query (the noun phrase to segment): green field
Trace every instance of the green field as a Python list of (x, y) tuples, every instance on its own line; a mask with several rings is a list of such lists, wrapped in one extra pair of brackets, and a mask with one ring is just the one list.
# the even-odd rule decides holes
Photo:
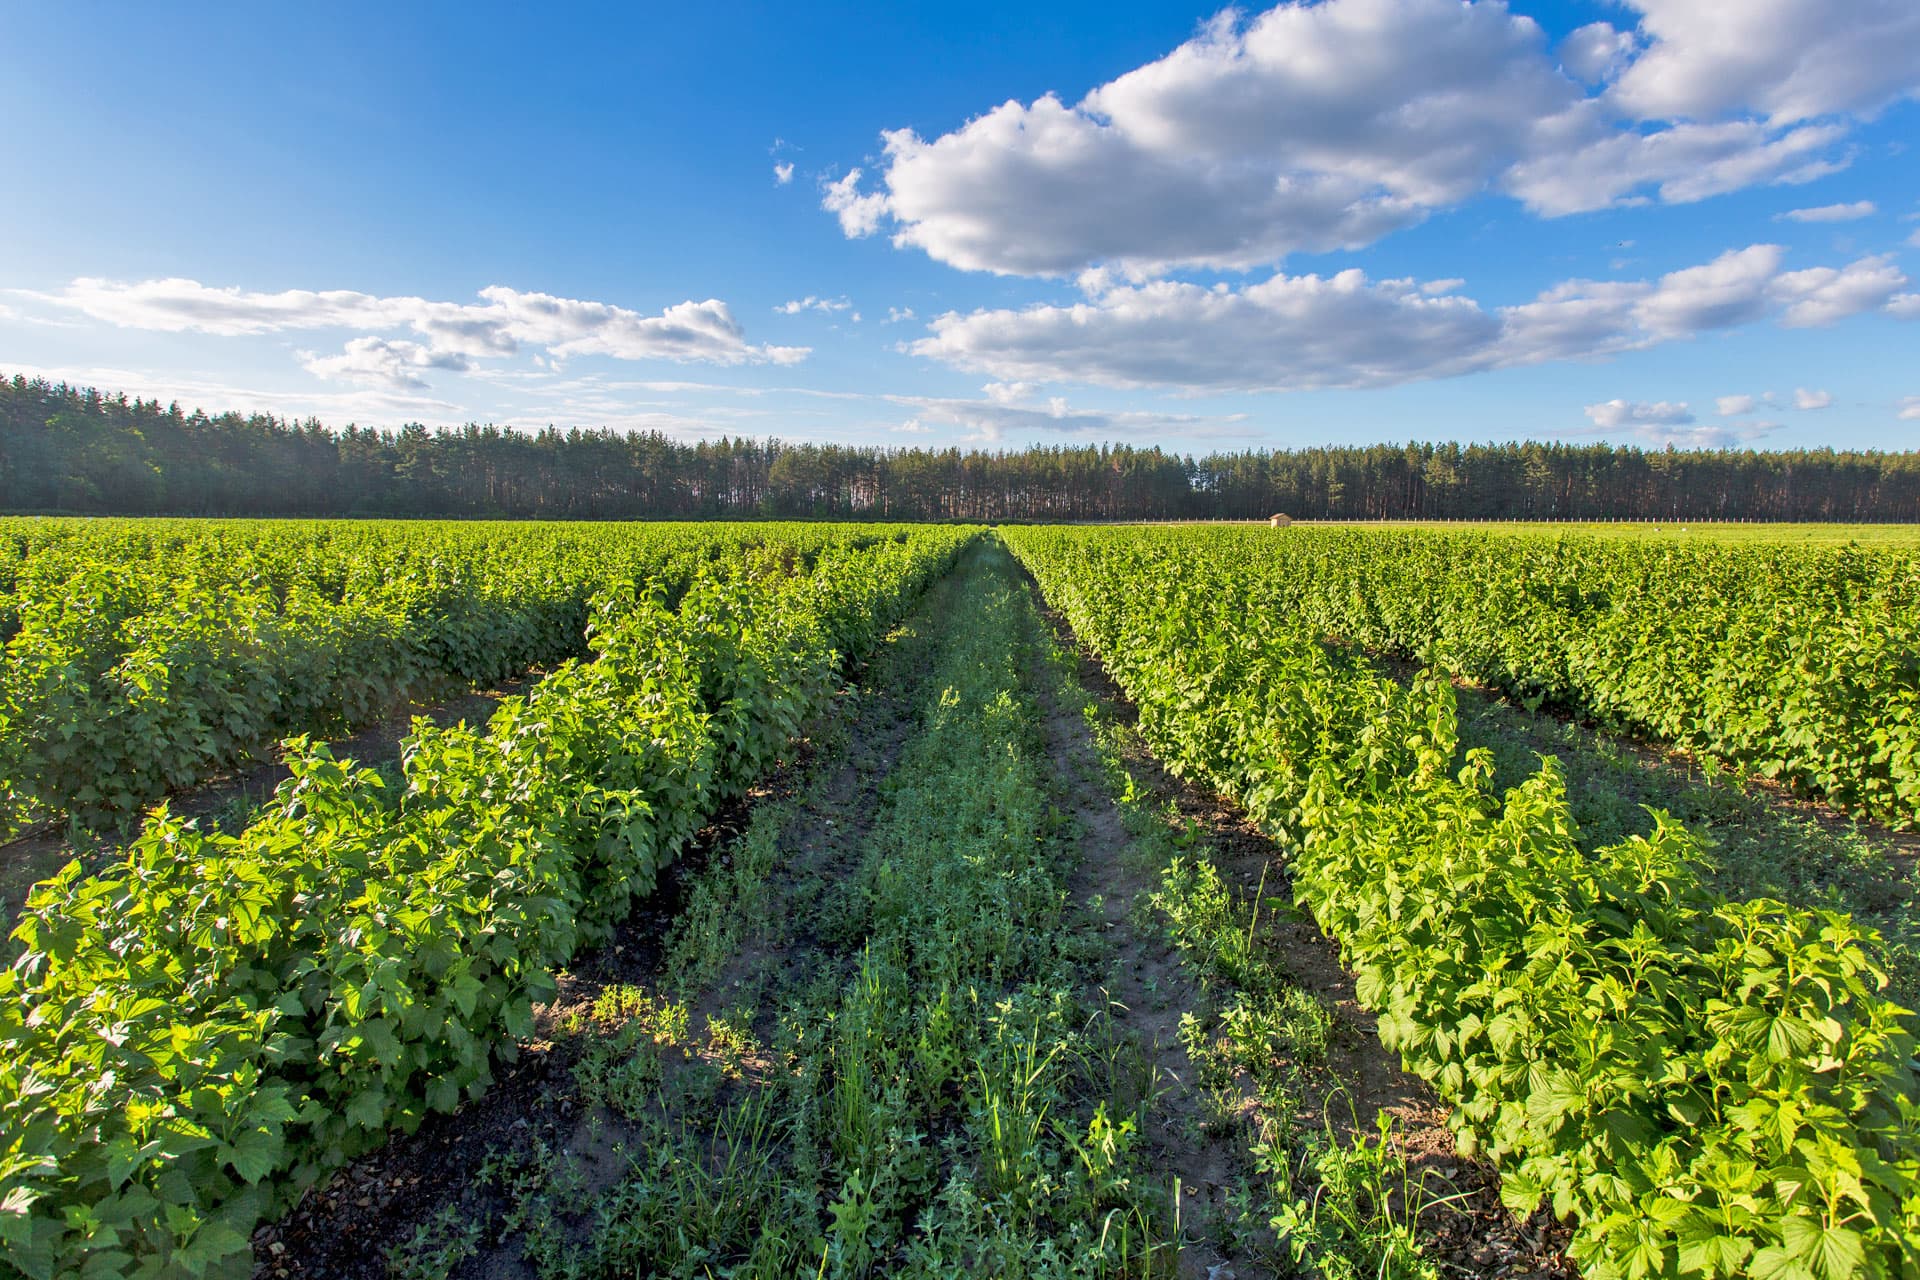
[[(1688, 526), (1184, 526), (626, 525), (8, 520), (0, 525), (5, 581), (0, 760), (12, 832), (0, 873), (41, 881), (20, 913), (0, 991), (0, 1276), (1283, 1275), (1432, 1277), (1510, 1266), (1535, 1275), (1905, 1277), (1920, 1241), (1920, 910), (1920, 555), (1886, 527)], [(396, 737), (332, 741), (413, 708), (435, 712)], [(279, 770), (271, 795), (235, 781), (250, 766)]]
[(1862, 524), (1653, 521), (1590, 522), (1580, 521), (1409, 521), (1330, 522), (1296, 521), (1299, 528), (1420, 529), (1443, 531), (1469, 529), (1526, 534), (1593, 534), (1637, 540), (1712, 541), (1737, 545), (1838, 546), (1855, 545), (1865, 548), (1920, 549), (1920, 524)]

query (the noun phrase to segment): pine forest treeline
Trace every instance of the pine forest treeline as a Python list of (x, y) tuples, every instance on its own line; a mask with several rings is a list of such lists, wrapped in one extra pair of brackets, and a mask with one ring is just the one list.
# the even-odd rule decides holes
[(1337, 446), (1185, 456), (1149, 446), (1061, 445), (1002, 451), (798, 444), (738, 437), (686, 443), (655, 432), (546, 429), (531, 433), (495, 428), (373, 430), (234, 413), (217, 415), (17, 376), (0, 382), (0, 506), (9, 511), (255, 516), (338, 515), (580, 519), (765, 517), (1006, 520), (1248, 519), (1280, 512), (1304, 519), (1660, 519), (1920, 521), (1920, 452), (1665, 450), (1557, 443)]

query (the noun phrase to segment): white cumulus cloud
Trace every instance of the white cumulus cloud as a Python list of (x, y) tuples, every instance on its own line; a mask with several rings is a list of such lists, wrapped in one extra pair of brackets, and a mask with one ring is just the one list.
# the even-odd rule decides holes
[(864, 194), (858, 189), (864, 170), (854, 167), (840, 179), (823, 185), (823, 207), (837, 215), (844, 233), (852, 239), (874, 234), (886, 212), (886, 198), (878, 194)]
[(1839, 163), (1822, 157), (1847, 131), (1838, 125), (1807, 126), (1776, 134), (1759, 122), (1744, 120), (1704, 123), (1681, 123), (1650, 133), (1609, 131), (1600, 127), (1601, 107), (1594, 102), (1548, 127), (1566, 136), (1566, 142), (1514, 163), (1503, 178), (1505, 187), (1535, 211), (1551, 217), (1584, 212), (1641, 198), (1634, 193), (1650, 188), (1666, 203), (1691, 203), (1760, 183), (1807, 181), (1834, 171)]
[(1832, 405), (1833, 397), (1830, 392), (1823, 390), (1811, 390), (1804, 388), (1797, 388), (1794, 395), (1795, 407), (1800, 410), (1813, 410), (1824, 409)]
[(1588, 84), (1599, 84), (1611, 79), (1633, 54), (1638, 44), (1632, 32), (1616, 29), (1607, 22), (1596, 22), (1577, 29), (1562, 42), (1559, 51), (1561, 64), (1571, 75)]
[(1701, 119), (1728, 112), (1752, 112), (1777, 125), (1843, 113), (1875, 111), (1920, 88), (1920, 7), (1907, 0), (1742, 0), (1732, 5), (1715, 0), (1626, 0), (1640, 15), (1639, 32), (1648, 45), (1611, 86), (1607, 96), (1621, 109), (1646, 119)]
[(1751, 394), (1736, 394), (1716, 397), (1716, 413), (1723, 417), (1741, 416), (1757, 411), (1761, 399)]
[(1598, 427), (1609, 429), (1624, 426), (1657, 425), (1670, 426), (1695, 422), (1687, 402), (1631, 402), (1617, 398), (1603, 403), (1586, 406), (1585, 413)]
[(794, 165), (789, 162), (779, 162), (774, 165), (774, 175), (776, 185), (786, 185), (790, 183), (794, 175)]
[(1898, 314), (1902, 310), (1896, 303), (1907, 280), (1888, 254), (1861, 259), (1843, 268), (1818, 267), (1783, 274), (1773, 282), (1771, 291), (1775, 298), (1787, 304), (1781, 322), (1790, 327), (1810, 327), (1825, 326), (1852, 315), (1873, 309), (1892, 308)]
[(1238, 290), (1164, 281), (1114, 288), (1095, 301), (1066, 306), (942, 315), (933, 322), (933, 335), (912, 345), (911, 351), (1009, 382), (1083, 381), (1115, 386), (1261, 390), (1382, 385), (1464, 371), (1500, 338), (1500, 321), (1466, 298), (1436, 298), (1372, 282), (1353, 269), (1329, 278), (1281, 276)]
[(1900, 404), (1898, 416), (1900, 420), (1907, 421), (1920, 420), (1920, 396), (1910, 396), (1904, 398)]
[(1098, 261), (1147, 272), (1182, 264), (1240, 268), (1277, 260), (1290, 252), (1361, 246), (1473, 193), (1525, 146), (1536, 119), (1558, 113), (1577, 101), (1581, 91), (1546, 57), (1538, 24), (1495, 3), (1467, 7), (1445, 0), (1333, 0), (1314, 6), (1285, 5), (1245, 22), (1228, 12), (1167, 57), (1129, 72), (1070, 105), (1053, 96), (1002, 103), (953, 132), (928, 140), (908, 129), (886, 132), (882, 189), (862, 193), (856, 173), (827, 190), (825, 203), (851, 235), (871, 233), (885, 219), (895, 227), (895, 240), (958, 267), (1018, 274), (1069, 274)]
[(1329, 276), (1280, 274), (1240, 288), (1162, 280), (1112, 286), (1081, 303), (943, 314), (909, 351), (1004, 383), (1086, 382), (1119, 387), (1163, 386), (1188, 391), (1266, 391), (1383, 386), (1548, 361), (1590, 359), (1774, 317), (1786, 325), (1824, 322), (1853, 311), (1885, 307), (1899, 280), (1871, 257), (1844, 268), (1782, 273), (1780, 247), (1756, 244), (1650, 281), (1566, 280), (1525, 303), (1488, 309), (1463, 294), (1430, 294), (1410, 280), (1373, 280), (1356, 268)]
[(1759, 183), (1807, 181), (1845, 166), (1843, 143), (1857, 118), (1920, 88), (1920, 7), (1907, 0), (1622, 0), (1637, 25), (1588, 24), (1550, 51), (1541, 27), (1500, 0), (1325, 0), (1215, 17), (1190, 42), (1071, 101), (1055, 95), (1003, 102), (941, 135), (890, 129), (876, 173), (853, 170), (822, 189), (822, 202), (852, 238), (890, 230), (893, 242), (962, 269), (1063, 277), (1103, 263), (1136, 280), (1182, 268), (1250, 269), (1296, 253), (1358, 247), (1488, 191), (1505, 191), (1549, 217), (1651, 198), (1685, 203)]
[(414, 342), (367, 336), (350, 340), (339, 355), (319, 356), (309, 352), (300, 352), (301, 363), (308, 372), (329, 380), (351, 382), (403, 391), (427, 389), (430, 385), (422, 373), (430, 368), (465, 373), (471, 366), (466, 355), (450, 351), (438, 352)]
[(1762, 244), (1724, 254), (1709, 263), (1676, 271), (1663, 277), (1658, 288), (1634, 306), (1636, 317), (1650, 332), (1663, 336), (1675, 336), (1751, 322), (1766, 313), (1769, 303), (1768, 288), (1777, 273), (1783, 252), (1779, 246)]

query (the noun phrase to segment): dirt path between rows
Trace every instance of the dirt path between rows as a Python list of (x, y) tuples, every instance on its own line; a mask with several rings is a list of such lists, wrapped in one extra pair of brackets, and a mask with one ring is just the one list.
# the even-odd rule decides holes
[[(1113, 955), (1107, 997), (1117, 1021), (1129, 1031), (1161, 1083), (1149, 1132), (1156, 1170), (1162, 1182), (1178, 1189), (1182, 1221), (1201, 1221), (1226, 1215), (1228, 1187), (1245, 1162), (1236, 1137), (1208, 1136), (1194, 1069), (1179, 1036), (1182, 1016), (1199, 1007), (1203, 994), (1167, 936), (1137, 927), (1133, 906), (1158, 886), (1150, 870), (1132, 855), (1132, 839), (1121, 813), (1105, 792), (1101, 764), (1080, 709), (1063, 703), (1044, 669), (1034, 666), (1024, 674), (1041, 712), (1041, 741), (1053, 773), (1054, 789), (1074, 822), (1079, 860), (1068, 880), (1070, 900), (1088, 907)], [(1216, 1278), (1236, 1260), (1200, 1231), (1186, 1231), (1178, 1271), (1187, 1280)], [(1244, 1106), (1256, 1105), (1252, 1089), (1243, 1089)]]
[[(1256, 919), (1257, 939), (1295, 984), (1324, 1000), (1336, 1018), (1326, 1063), (1306, 1073), (1308, 1095), (1294, 1123), (1311, 1132), (1329, 1125), (1344, 1139), (1370, 1130), (1376, 1112), (1391, 1114), (1411, 1167), (1464, 1198), (1422, 1221), (1422, 1248), (1456, 1274), (1505, 1280), (1571, 1280), (1579, 1274), (1563, 1254), (1569, 1232), (1543, 1212), (1519, 1223), (1500, 1204), (1497, 1175), (1487, 1164), (1459, 1157), (1443, 1105), (1378, 1042), (1376, 1017), (1360, 1005), (1335, 943), (1301, 912), (1270, 911)], [(1230, 1142), (1198, 1142), (1191, 1136), (1200, 1110), (1177, 1031), (1181, 1012), (1200, 1007), (1202, 992), (1170, 942), (1127, 926), (1135, 898), (1158, 887), (1157, 870), (1128, 855), (1131, 839), (1119, 808), (1102, 785), (1102, 764), (1085, 716), (1044, 679), (1034, 681), (1045, 712), (1045, 744), (1080, 824), (1083, 860), (1073, 890), (1082, 899), (1098, 894), (1122, 956), (1113, 997), (1132, 1009), (1131, 1020), (1166, 1075), (1182, 1082), (1160, 1104), (1169, 1120), (1159, 1137), (1163, 1157), (1193, 1196), (1188, 1205), (1222, 1216), (1231, 1179), (1247, 1172), (1247, 1134), (1235, 1134)], [(1122, 761), (1137, 785), (1175, 808), (1179, 824), (1200, 835), (1224, 879), (1248, 897), (1292, 899), (1283, 852), (1242, 810), (1210, 789), (1176, 777), (1145, 749), (1136, 734), (1126, 734)], [(1060, 649), (1077, 657), (1075, 681), (1106, 718), (1131, 728), (1138, 720), (1137, 710), (1028, 577), (1032, 599)], [(1182, 1275), (1222, 1280), (1246, 1265), (1210, 1240), (1182, 1252)], [(1250, 1130), (1256, 1092), (1243, 1084)]]

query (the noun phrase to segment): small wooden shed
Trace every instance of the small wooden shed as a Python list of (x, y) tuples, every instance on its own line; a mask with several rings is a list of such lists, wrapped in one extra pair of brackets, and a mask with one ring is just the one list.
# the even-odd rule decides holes
[(1277, 513), (1270, 516), (1269, 523), (1271, 528), (1281, 528), (1289, 526), (1292, 522), (1288, 515), (1281, 513)]

